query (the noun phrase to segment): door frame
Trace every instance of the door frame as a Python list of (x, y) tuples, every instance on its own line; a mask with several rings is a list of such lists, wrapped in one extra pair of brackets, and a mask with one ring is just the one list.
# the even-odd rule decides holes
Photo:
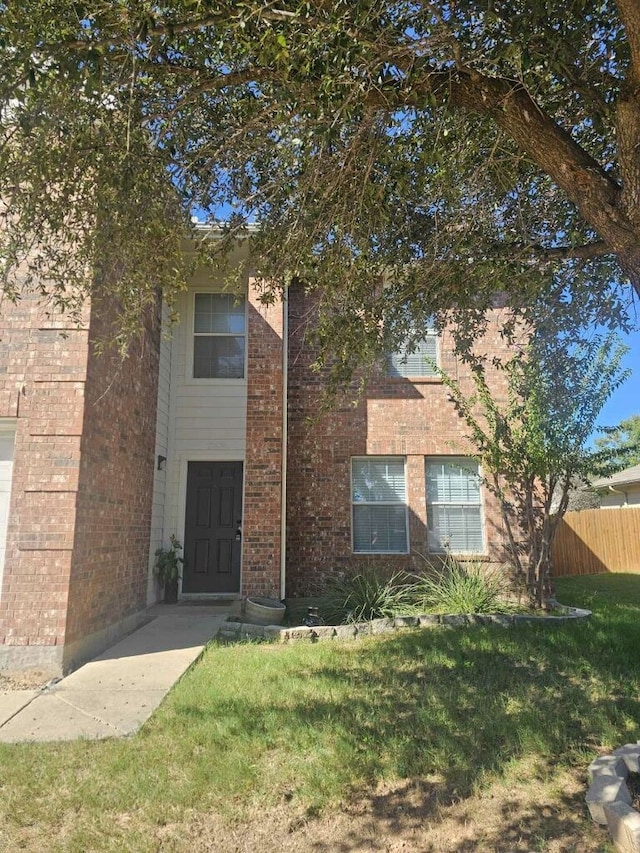
[[(180, 542), (184, 545), (186, 522), (186, 510), (188, 467), (189, 462), (237, 462), (242, 463), (242, 517), (244, 521), (245, 503), (246, 469), (246, 458), (238, 458), (239, 454), (233, 451), (213, 450), (203, 450), (201, 451), (184, 451), (178, 454), (178, 507), (177, 518)], [(237, 593), (182, 593), (182, 579), (180, 579), (178, 592), (180, 600), (193, 600), (222, 599), (237, 600), (242, 598), (243, 574), (244, 530), (243, 531), (240, 564), (239, 589)]]

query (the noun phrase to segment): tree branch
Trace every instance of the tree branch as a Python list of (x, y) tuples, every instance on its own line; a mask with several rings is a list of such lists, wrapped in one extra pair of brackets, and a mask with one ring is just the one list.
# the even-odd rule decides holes
[(191, 78), (195, 83), (194, 87), (189, 88), (186, 94), (190, 96), (194, 94), (221, 89), (226, 87), (243, 85), (250, 82), (257, 82), (271, 78), (272, 74), (266, 69), (247, 68), (243, 70), (231, 71), (227, 73), (221, 72), (216, 75), (205, 73), (202, 68), (195, 67), (166, 62), (138, 61), (137, 65), (139, 69), (155, 73), (162, 73)]
[(547, 115), (518, 81), (489, 77), (474, 70), (449, 72), (427, 69), (418, 80), (412, 81), (405, 87), (412, 97), (419, 93), (425, 98), (437, 97), (461, 109), (490, 116), (505, 134), (562, 189), (577, 208), (584, 219), (617, 256), (621, 265), (640, 295), (640, 248), (633, 225), (621, 203), (621, 188), (617, 181), (562, 128)]
[(623, 182), (624, 191), (622, 205), (636, 226), (640, 225), (640, 45), (640, 6), (636, 0), (618, 0), (618, 7), (625, 30), (630, 53), (630, 65), (616, 105), (616, 134), (618, 146), (618, 159)]
[[(227, 25), (234, 14), (231, 10), (231, 4), (228, 12), (220, 12), (197, 18), (173, 22), (157, 21), (151, 26), (144, 29), (140, 26), (137, 32), (123, 33), (107, 38), (92, 38), (90, 29), (86, 39), (71, 39), (56, 43), (52, 42), (41, 45), (40, 49), (53, 55), (61, 51), (78, 51), (82, 52), (99, 48), (111, 48), (123, 45), (127, 40), (127, 34), (134, 43), (144, 36), (145, 39), (168, 36), (179, 35), (216, 26), (223, 23)], [(271, 22), (279, 22), (295, 20), (298, 16), (295, 12), (274, 8), (267, 8), (259, 11), (259, 18)], [(241, 18), (240, 14), (236, 12), (234, 17)]]
[(612, 253), (610, 248), (603, 240), (578, 246), (561, 246), (553, 247), (535, 246), (531, 247), (535, 254), (544, 259), (558, 259), (562, 260), (567, 259), (589, 259), (603, 256)]
[(640, 6), (636, 0), (617, 0), (617, 6), (627, 37), (631, 60), (631, 64), (629, 72), (627, 76), (627, 81), (632, 88), (637, 88), (640, 84)]

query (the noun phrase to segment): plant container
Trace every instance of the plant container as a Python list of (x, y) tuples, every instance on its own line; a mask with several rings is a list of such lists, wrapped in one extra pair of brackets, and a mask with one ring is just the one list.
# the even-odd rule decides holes
[(274, 599), (263, 597), (248, 597), (245, 602), (245, 621), (251, 624), (262, 625), (279, 625), (283, 622), (286, 610), (286, 605)]

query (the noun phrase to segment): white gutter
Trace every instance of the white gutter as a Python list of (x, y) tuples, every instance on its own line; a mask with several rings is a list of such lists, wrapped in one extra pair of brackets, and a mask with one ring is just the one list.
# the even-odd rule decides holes
[(288, 313), (288, 294), (285, 288), (282, 299), (283, 307), (282, 358), (282, 460), (281, 483), (281, 540), (280, 545), (281, 549), (280, 572), (280, 599), (285, 598), (286, 578), (287, 502), (287, 460), (288, 438)]
[(622, 495), (624, 499), (623, 506), (628, 506), (628, 492), (619, 490), (610, 485), (606, 488), (608, 488), (609, 492), (616, 494)]

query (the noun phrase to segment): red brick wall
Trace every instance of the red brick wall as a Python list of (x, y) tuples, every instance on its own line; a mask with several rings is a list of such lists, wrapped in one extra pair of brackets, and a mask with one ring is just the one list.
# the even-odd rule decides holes
[(257, 290), (250, 279), (248, 299), (247, 378), (247, 408), (245, 480), (243, 527), (242, 595), (264, 595), (280, 597), (281, 512), (282, 468), (282, 362), (283, 304), (264, 306), (259, 301)]
[(16, 431), (11, 502), (3, 583), (0, 592), (0, 666), (39, 664), (56, 668), (60, 665), (65, 634), (68, 587), (75, 522), (75, 502), (79, 470), (87, 353), (87, 331), (77, 329), (60, 317), (49, 317), (33, 298), (25, 297), (15, 305), (4, 302), (0, 316), (0, 417), (16, 419)]
[[(126, 362), (90, 355), (89, 340), (102, 330), (94, 314), (90, 329), (77, 329), (61, 318), (49, 318), (33, 298), (25, 297), (17, 305), (3, 304), (0, 319), (0, 417), (16, 419), (12, 490), (3, 584), (0, 593), (0, 668), (39, 665), (58, 671), (70, 663), (65, 649), (104, 629), (145, 608), (149, 539), (149, 524), (154, 457), (158, 332), (149, 332), (136, 352)], [(83, 319), (88, 326), (89, 308)]]
[[(73, 555), (70, 577), (66, 642), (72, 644), (144, 609), (146, 605), (151, 513), (155, 459), (155, 435), (159, 348), (159, 321), (154, 317), (125, 360), (113, 353), (96, 354), (91, 344), (89, 354)], [(89, 343), (101, 338), (108, 329), (103, 312), (93, 306)]]
[[(292, 290), (289, 295), (290, 302), (287, 499), (287, 595), (311, 594), (321, 587), (327, 575), (346, 567), (376, 564), (398, 568), (425, 565), (422, 556), (427, 554), (427, 510), (425, 496), (425, 456), (472, 454), (472, 447), (465, 437), (466, 429), (448, 398), (448, 391), (439, 380), (411, 381), (389, 378), (380, 372), (369, 384), (364, 394), (348, 393), (327, 414), (317, 415), (324, 379), (309, 370), (314, 354), (304, 337), (306, 319), (309, 315), (309, 306), (300, 291)], [(410, 556), (380, 555), (353, 555), (351, 544), (351, 506), (350, 483), (351, 457), (360, 455), (400, 455), (406, 458), (406, 476), (409, 519)], [(490, 494), (483, 494), (486, 535), (491, 559), (500, 559), (503, 541), (498, 507)], [(453, 354), (451, 341), (446, 336), (440, 342), (440, 362), (449, 374), (465, 380)], [(494, 346), (501, 347), (494, 326), (492, 337)]]

